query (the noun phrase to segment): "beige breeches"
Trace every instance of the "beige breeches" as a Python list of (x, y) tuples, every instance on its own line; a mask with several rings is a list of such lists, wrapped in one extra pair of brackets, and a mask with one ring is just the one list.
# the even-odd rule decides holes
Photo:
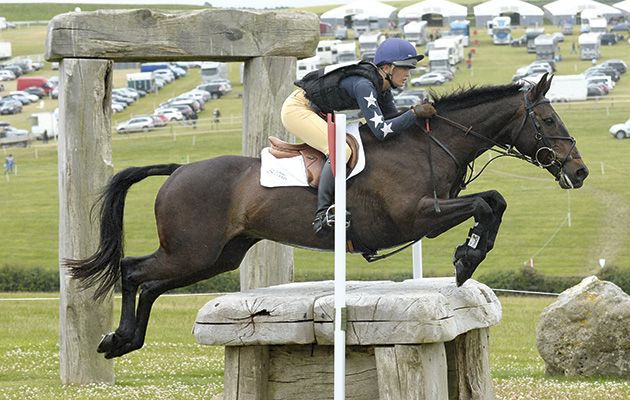
[[(298, 88), (287, 98), (283, 104), (281, 112), (281, 119), (284, 126), (288, 131), (312, 147), (322, 152), (328, 157), (329, 155), (327, 122), (322, 119), (311, 105), (309, 100), (305, 98), (303, 89)], [(351, 148), (346, 144), (346, 163), (351, 155)]]

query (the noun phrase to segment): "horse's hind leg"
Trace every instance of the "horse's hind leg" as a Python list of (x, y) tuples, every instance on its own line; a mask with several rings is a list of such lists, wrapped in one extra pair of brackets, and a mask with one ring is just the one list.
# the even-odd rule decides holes
[[(131, 309), (134, 314), (133, 324), (128, 325), (122, 330), (127, 340), (118, 342), (119, 346), (113, 347), (106, 352), (106, 358), (117, 357), (141, 348), (144, 344), (150, 313), (155, 300), (166, 291), (191, 285), (195, 283), (215, 276), (221, 273), (238, 268), (247, 250), (259, 239), (240, 237), (231, 240), (223, 249), (215, 263), (207, 267), (185, 275), (161, 280), (154, 280), (143, 282), (141, 287), (137, 310)], [(132, 325), (134, 329), (129, 340), (129, 330)], [(134, 301), (137, 288), (137, 283), (134, 290)], [(123, 318), (121, 314), (121, 327), (123, 322)], [(114, 334), (118, 333), (118, 329)]]
[(130, 342), (134, 337), (136, 329), (136, 296), (139, 284), (134, 278), (134, 272), (137, 266), (149, 260), (154, 255), (149, 255), (141, 257), (125, 257), (121, 262), (122, 303), (121, 308), (121, 314), (119, 326), (116, 331), (104, 336), (99, 345), (97, 351), (108, 354)]

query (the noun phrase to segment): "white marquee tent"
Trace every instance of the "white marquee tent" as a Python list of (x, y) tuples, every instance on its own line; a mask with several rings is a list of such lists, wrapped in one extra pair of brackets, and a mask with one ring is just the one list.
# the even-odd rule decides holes
[(623, 16), (628, 20), (630, 20), (630, 0), (626, 0), (621, 2), (613, 4), (614, 7), (620, 10)]
[(404, 25), (407, 22), (415, 20), (428, 20), (431, 14), (438, 14), (442, 16), (443, 20), (443, 26), (448, 26), (450, 22), (457, 20), (465, 20), (467, 15), (467, 7), (445, 0), (427, 0), (401, 9), (398, 14), (400, 25)]
[(329, 24), (334, 28), (344, 25), (344, 18), (347, 16), (362, 15), (366, 15), (377, 18), (379, 24), (379, 28), (387, 28), (390, 21), (393, 21), (396, 17), (396, 8), (374, 0), (359, 0), (354, 2), (344, 5), (323, 13), (320, 17), (320, 22)]
[(512, 16), (512, 24), (524, 26), (535, 25), (543, 25), (543, 20), (544, 12), (541, 8), (519, 0), (491, 0), (473, 7), (477, 27), (485, 27), (487, 22), (498, 16)]
[(617, 17), (621, 16), (621, 12), (619, 9), (591, 0), (559, 0), (543, 6), (547, 18), (552, 21), (554, 25), (560, 24), (564, 21), (571, 21), (577, 24), (577, 18), (583, 10), (595, 10), (609, 21), (613, 17)]

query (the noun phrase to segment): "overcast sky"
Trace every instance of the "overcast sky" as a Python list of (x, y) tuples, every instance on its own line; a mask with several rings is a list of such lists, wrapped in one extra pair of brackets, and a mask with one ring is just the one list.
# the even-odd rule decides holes
[(43, 3), (100, 4), (134, 4), (143, 5), (166, 4), (204, 5), (206, 1), (214, 7), (231, 8), (237, 8), (241, 7), (252, 8), (300, 7), (304, 7), (320, 5), (337, 5), (349, 3), (353, 1), (333, 0), (252, 0), (75, 0), (61, 0), (0, 0), (0, 4), (5, 3)]

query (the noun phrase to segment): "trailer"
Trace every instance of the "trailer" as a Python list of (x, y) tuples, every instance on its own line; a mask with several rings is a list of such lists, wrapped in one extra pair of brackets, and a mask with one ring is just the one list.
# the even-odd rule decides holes
[(310, 72), (315, 71), (321, 68), (321, 61), (319, 56), (316, 56), (308, 58), (302, 59), (297, 61), (296, 76), (297, 81), (302, 78)]
[(463, 43), (466, 48), (470, 45), (470, 21), (466, 20), (458, 20), (450, 22), (450, 36), (463, 36)]
[(155, 72), (141, 72), (139, 73), (133, 73), (127, 74), (127, 87), (148, 92), (153, 92), (157, 91), (155, 76)]
[(438, 69), (450, 69), (451, 66), (450, 61), (449, 53), (448, 49), (440, 48), (432, 48), (430, 54), (429, 59), (429, 66), (431, 71)]
[(558, 39), (556, 36), (549, 34), (544, 34), (536, 37), (534, 41), (535, 45), (536, 57), (537, 60), (558, 60), (560, 49), (559, 51)]
[(12, 56), (12, 47), (11, 42), (0, 42), (0, 60), (7, 60), (11, 58)]
[(428, 39), (427, 28), (428, 24), (427, 21), (412, 21), (403, 26), (404, 39), (417, 46), (424, 45), (427, 43)]
[(511, 17), (495, 17), (492, 21), (493, 44), (498, 45), (508, 45), (512, 42), (511, 31), (511, 25), (510, 27)]
[(31, 128), (31, 132), (35, 139), (42, 140), (44, 139), (44, 131), (48, 139), (56, 139), (58, 136), (58, 122), (59, 114), (58, 109), (53, 112), (41, 112), (30, 114)]
[(341, 40), (325, 40), (319, 42), (316, 51), (316, 55), (320, 57), (321, 64), (326, 65), (335, 64), (339, 62), (338, 57), (338, 46), (342, 43)]
[(530, 53), (536, 53), (535, 38), (541, 35), (545, 33), (545, 28), (527, 28), (526, 31), (525, 38), (526, 36), (527, 46), (527, 52)]
[(578, 38), (579, 47), (581, 60), (588, 60), (597, 59), (601, 58), (601, 53), (600, 34), (596, 33), (582, 33)]
[(343, 63), (350, 62), (358, 60), (357, 50), (356, 45), (354, 41), (348, 42), (341, 43), (337, 46), (338, 58), (338, 63)]
[(463, 61), (465, 57), (464, 53), (463, 36), (444, 36), (434, 41), (434, 46), (431, 50), (430, 57), (433, 57), (433, 51), (437, 49), (447, 49), (449, 56), (449, 61), (450, 65), (455, 65)]
[(353, 22), (352, 27), (354, 31), (355, 37), (360, 37), (364, 34), (372, 32), (379, 29), (378, 17), (376, 16), (364, 13), (365, 14), (358, 14), (353, 17)]
[(587, 86), (585, 77), (580, 74), (576, 75), (555, 75), (552, 81), (551, 87), (545, 96), (548, 99), (552, 102), (559, 102), (582, 101), (587, 100)]
[(223, 62), (202, 62), (200, 71), (201, 79), (202, 84), (211, 83), (213, 80), (222, 79), (228, 80), (228, 68), (227, 63)]

